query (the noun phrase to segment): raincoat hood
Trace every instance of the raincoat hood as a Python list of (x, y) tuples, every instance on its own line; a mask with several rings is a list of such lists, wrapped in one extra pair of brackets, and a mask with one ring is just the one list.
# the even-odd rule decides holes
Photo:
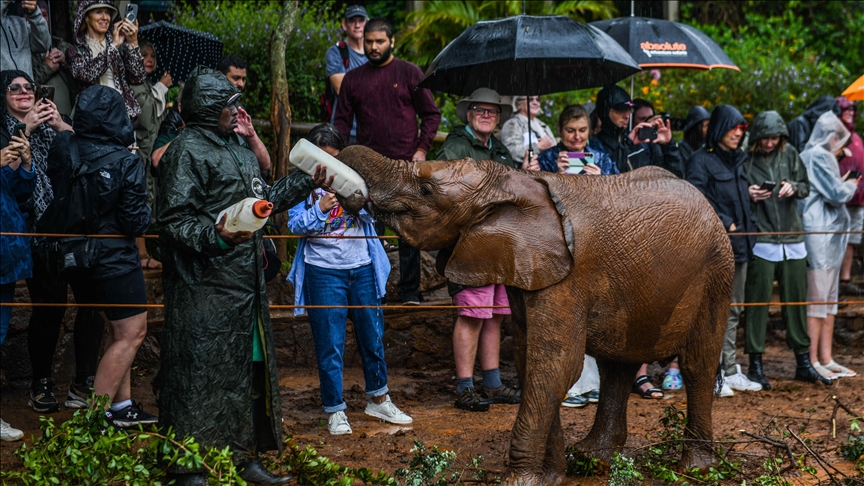
[(122, 147), (127, 147), (133, 145), (135, 140), (133, 128), (127, 113), (123, 98), (115, 89), (100, 85), (95, 85), (86, 89), (80, 94), (75, 108), (76, 114), (73, 124), (74, 132), (82, 138), (101, 143)]
[(78, 42), (85, 43), (86, 27), (84, 19), (88, 11), (98, 8), (108, 8), (114, 12), (106, 37), (106, 43), (110, 43), (112, 30), (117, 19), (117, 10), (112, 0), (83, 0), (79, 3), (76, 16), (74, 20), (74, 31)]
[(692, 128), (703, 121), (710, 119), (711, 114), (707, 109), (700, 105), (695, 105), (688, 112), (682, 132), (686, 133)]
[(753, 143), (760, 139), (770, 137), (778, 136), (788, 138), (788, 132), (786, 124), (779, 113), (773, 110), (759, 113), (755, 118), (750, 128), (750, 142)]
[(815, 126), (804, 151), (819, 147), (832, 154), (836, 152), (847, 144), (851, 135), (837, 115), (830, 111), (821, 115), (816, 122)]
[(830, 111), (839, 117), (841, 112), (840, 107), (835, 99), (829, 95), (823, 95), (818, 98), (806, 109), (802, 115), (805, 118), (810, 122), (811, 126), (816, 123), (822, 114)]
[(625, 90), (615, 85), (605, 87), (598, 93), (597, 102), (597, 108), (601, 121), (601, 130), (617, 137), (624, 128), (615, 126), (609, 116), (609, 111), (614, 106), (623, 103), (632, 103), (631, 97)]
[(214, 127), (218, 125), (219, 117), (221, 112), (231, 97), (238, 92), (235, 86), (229, 82), (225, 75), (220, 72), (204, 66), (197, 66), (190, 74), (183, 89), (182, 116), (187, 126)]
[(855, 127), (855, 123), (858, 115), (858, 111), (854, 103), (850, 101), (844, 96), (840, 96), (835, 98), (840, 108), (841, 112), (850, 109), (853, 111), (853, 119), (851, 124), (846, 124), (844, 121), (844, 124), (850, 132), (854, 132)]
[(718, 105), (711, 114), (706, 141), (707, 148), (720, 149), (719, 142), (727, 132), (733, 129), (737, 125), (746, 123), (746, 121), (741, 113), (735, 108), (729, 105)]

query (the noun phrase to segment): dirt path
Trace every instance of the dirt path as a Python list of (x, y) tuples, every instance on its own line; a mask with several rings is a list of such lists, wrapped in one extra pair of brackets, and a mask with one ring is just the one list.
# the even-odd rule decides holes
[[(317, 372), (313, 370), (283, 370), (281, 384), (286, 433), (293, 435), (300, 446), (311, 445), (322, 455), (346, 466), (371, 468), (392, 472), (410, 462), (414, 440), (457, 452), (457, 465), (463, 465), (472, 457), (482, 454), (484, 467), (493, 472), (505, 471), (511, 428), (518, 406), (496, 405), (488, 413), (470, 413), (455, 409), (452, 404), (455, 380), (449, 367), (443, 365), (440, 369), (390, 369), (391, 398), (399, 407), (415, 419), (410, 427), (393, 426), (364, 415), (365, 401), (361, 369), (346, 369), (345, 394), (353, 435), (331, 436), (326, 429), (326, 416), (320, 408)], [(841, 411), (838, 416), (838, 439), (830, 438), (830, 417), (834, 403), (826, 399), (832, 392), (859, 413), (864, 412), (864, 376), (843, 379), (833, 388), (800, 383), (790, 380), (794, 373), (794, 358), (781, 344), (770, 345), (764, 359), (766, 373), (774, 388), (770, 392), (747, 393), (739, 392), (732, 398), (716, 399), (713, 411), (715, 438), (746, 439), (738, 431), (743, 430), (765, 435), (775, 419), (780, 428), (790, 423), (795, 431), (805, 427), (805, 434), (819, 450), (830, 450), (822, 456), (847, 474), (852, 474), (852, 464), (833, 453), (848, 431), (847, 415)], [(627, 447), (637, 447), (647, 444), (646, 433), (653, 438), (662, 430), (659, 420), (665, 407), (671, 404), (681, 409), (687, 408), (684, 392), (669, 392), (663, 400), (645, 400), (631, 394), (628, 411), (629, 435)], [(4, 420), (25, 431), (29, 444), (31, 434), (38, 434), (38, 415), (26, 407), (26, 389), (5, 389), (0, 403)], [(562, 408), (561, 415), (567, 444), (572, 444), (587, 433), (593, 420), (595, 405), (580, 409)], [(147, 375), (139, 373), (134, 376), (134, 394), (148, 410), (156, 410)], [(864, 354), (861, 350), (836, 349), (837, 360), (864, 374)], [(21, 444), (4, 442), (0, 446), (0, 465), (3, 469), (20, 467), (20, 462), (10, 453)], [(766, 454), (762, 445), (736, 446), (737, 451), (749, 454)], [(605, 483), (609, 477), (600, 479), (570, 478), (573, 484)], [(73, 412), (62, 408), (53, 415), (56, 422), (68, 419)], [(755, 471), (764, 459), (750, 455), (747, 469)], [(663, 371), (655, 365), (648, 369), (659, 383)], [(815, 484), (814, 478), (789, 478), (800, 484)], [(60, 385), (57, 394), (62, 403), (66, 387)], [(505, 380), (513, 377), (513, 370), (504, 370)]]

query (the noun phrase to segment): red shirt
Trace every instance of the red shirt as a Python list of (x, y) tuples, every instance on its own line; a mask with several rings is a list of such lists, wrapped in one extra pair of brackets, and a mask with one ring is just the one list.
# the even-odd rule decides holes
[[(849, 171), (859, 171), (864, 173), (864, 145), (860, 136), (852, 131), (851, 138), (851, 143), (847, 146), (852, 152), (852, 157), (845, 157), (839, 164), (841, 177)], [(864, 206), (864, 176), (860, 181), (857, 189), (852, 199), (846, 203), (849, 206)]]
[[(424, 75), (418, 67), (409, 62), (394, 58), (390, 63), (382, 67), (377, 67), (369, 63), (349, 71), (343, 79), (338, 99), (334, 124), (347, 143), (355, 114), (357, 121), (356, 142), (390, 158), (400, 160), (411, 160), (417, 149), (429, 150), (440, 123), (440, 113), (428, 89), (417, 89), (417, 85)], [(418, 116), (420, 121), (418, 136)]]

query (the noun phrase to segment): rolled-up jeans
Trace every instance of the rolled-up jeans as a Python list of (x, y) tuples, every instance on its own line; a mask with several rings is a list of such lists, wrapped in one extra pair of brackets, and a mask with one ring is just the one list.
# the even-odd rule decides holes
[[(383, 333), (384, 329), (383, 312), (380, 308), (356, 309), (333, 308), (329, 309), (307, 309), (315, 346), (323, 406), (325, 413), (332, 413), (345, 410), (347, 406), (343, 399), (343, 361), (346, 333), (346, 319), (350, 318), (354, 325), (354, 331), (364, 373), (366, 394), (368, 398), (381, 396), (388, 393), (386, 364), (384, 360)], [(328, 305), (375, 306), (381, 304), (377, 297), (374, 268), (371, 264), (352, 269), (332, 269), (306, 264), (304, 283), (307, 305)]]

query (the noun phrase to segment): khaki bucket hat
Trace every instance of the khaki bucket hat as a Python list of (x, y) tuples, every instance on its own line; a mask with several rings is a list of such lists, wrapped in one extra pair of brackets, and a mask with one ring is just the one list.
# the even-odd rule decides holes
[(509, 103), (502, 102), (502, 97), (494, 90), (486, 88), (479, 88), (472, 93), (469, 97), (462, 100), (456, 105), (456, 114), (460, 121), (467, 124), (467, 111), (470, 106), (475, 103), (484, 103), (498, 105), (502, 111), (498, 122), (509, 119), (512, 112), (512, 108)]

